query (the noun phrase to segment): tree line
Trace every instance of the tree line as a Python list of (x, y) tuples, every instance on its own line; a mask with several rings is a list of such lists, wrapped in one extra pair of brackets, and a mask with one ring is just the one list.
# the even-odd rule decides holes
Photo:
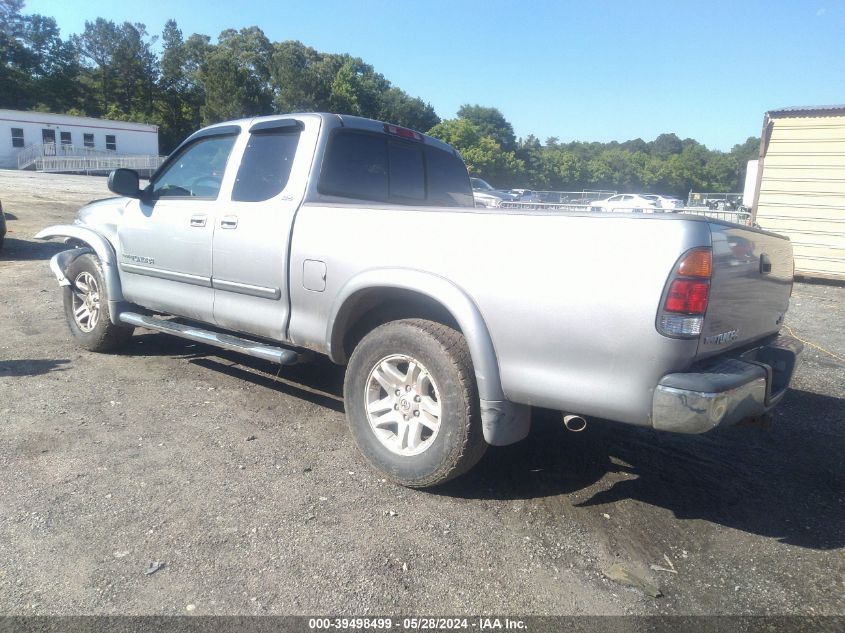
[(640, 138), (623, 142), (562, 142), (553, 137), (542, 142), (532, 135), (517, 140), (512, 126), (497, 108), (466, 104), (460, 108), (455, 118), (442, 120), (429, 103), (405, 93), (359, 57), (318, 51), (298, 41), (271, 42), (258, 26), (224, 30), (215, 40), (204, 34), (185, 35), (174, 20), (167, 20), (160, 36), (150, 34), (144, 24), (98, 19), (86, 23), (83, 32), (63, 39), (54, 17), (24, 13), (24, 0), (0, 0), (0, 108), (37, 110), (157, 124), (160, 129), (160, 149), (166, 154), (196, 128), (227, 119), (282, 112), (326, 111), (364, 116), (423, 131), (450, 143), (460, 150), (472, 175), (480, 176), (498, 187), (525, 187), (541, 190), (611, 189), (621, 191), (647, 191), (684, 196), (689, 191), (741, 191), (746, 161), (757, 156), (759, 140), (752, 136), (728, 152), (712, 150), (692, 139), (664, 133), (648, 143)]

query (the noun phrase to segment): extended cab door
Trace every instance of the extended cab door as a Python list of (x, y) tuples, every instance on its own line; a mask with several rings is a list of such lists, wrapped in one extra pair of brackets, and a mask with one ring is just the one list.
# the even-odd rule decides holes
[(318, 117), (302, 117), (259, 121), (251, 126), (232, 187), (230, 199), (222, 203), (213, 238), (213, 255), (214, 321), (221, 327), (281, 341), (285, 341), (289, 313), (288, 262), (291, 233), (295, 214), (304, 196), (319, 133), (320, 121)]
[(119, 264), (124, 296), (130, 301), (149, 308), (202, 321), (213, 322), (212, 241), (219, 210), (218, 196), (222, 186), (228, 159), (240, 128), (229, 126), (209, 130), (180, 148), (177, 153), (154, 178), (140, 200), (129, 200), (118, 228)]

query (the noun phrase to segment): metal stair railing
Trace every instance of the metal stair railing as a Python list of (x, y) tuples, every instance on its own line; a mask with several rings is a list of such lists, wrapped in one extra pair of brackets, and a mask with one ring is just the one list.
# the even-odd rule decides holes
[(121, 155), (101, 156), (92, 155), (88, 156), (44, 156), (35, 160), (35, 167), (37, 171), (50, 172), (106, 172), (119, 168), (126, 168), (138, 171), (154, 171), (163, 163), (165, 157), (145, 155)]
[(36, 159), (42, 156), (44, 152), (43, 144), (33, 144), (21, 150), (17, 155), (17, 161), (18, 169), (24, 169), (34, 163)]
[(74, 172), (107, 171), (121, 167), (139, 170), (154, 170), (164, 161), (164, 157), (153, 155), (121, 154), (114, 151), (68, 144), (45, 143), (31, 145), (19, 152), (17, 156), (18, 169), (33, 167), (38, 171), (53, 172)]

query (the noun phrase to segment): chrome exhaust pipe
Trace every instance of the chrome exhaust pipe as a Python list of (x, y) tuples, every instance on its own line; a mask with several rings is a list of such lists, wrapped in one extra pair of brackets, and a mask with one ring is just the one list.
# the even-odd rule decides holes
[(563, 416), (563, 422), (566, 429), (572, 432), (581, 432), (585, 430), (587, 426), (587, 422), (585, 418), (579, 415), (567, 414)]

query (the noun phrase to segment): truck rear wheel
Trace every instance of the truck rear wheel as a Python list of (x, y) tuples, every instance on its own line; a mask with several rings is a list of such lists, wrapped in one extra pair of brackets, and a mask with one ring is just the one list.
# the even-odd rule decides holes
[(372, 465), (396, 482), (408, 487), (423, 488), (438, 485), (464, 473), (480, 460), (486, 449), (481, 427), (478, 396), (468, 348), (462, 335), (447, 325), (420, 319), (408, 319), (388, 323), (374, 329), (363, 338), (352, 353), (344, 381), (344, 395), (347, 419), (358, 448)]
[(130, 326), (118, 326), (111, 323), (106, 286), (98, 259), (91, 254), (84, 254), (72, 261), (65, 273), (66, 278), (72, 283), (64, 288), (63, 303), (69, 330), (81, 345), (91, 351), (100, 352), (112, 351), (124, 345), (131, 338), (134, 328)]

